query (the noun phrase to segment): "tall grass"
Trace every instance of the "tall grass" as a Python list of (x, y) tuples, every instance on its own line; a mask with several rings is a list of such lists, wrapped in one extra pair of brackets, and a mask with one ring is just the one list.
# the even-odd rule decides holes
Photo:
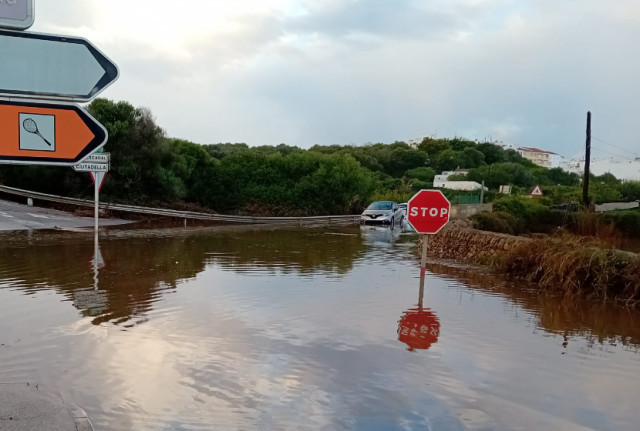
[(544, 289), (571, 296), (576, 295), (605, 300), (621, 301), (629, 305), (640, 305), (640, 256), (607, 248), (590, 240), (569, 235), (558, 237), (550, 237), (534, 240), (527, 244), (505, 251), (503, 258), (495, 261), (495, 265), (502, 271), (537, 284)]

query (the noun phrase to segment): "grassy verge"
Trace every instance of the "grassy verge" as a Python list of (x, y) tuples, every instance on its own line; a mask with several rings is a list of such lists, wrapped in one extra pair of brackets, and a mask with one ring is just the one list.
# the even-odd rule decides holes
[(494, 260), (494, 266), (501, 271), (537, 284), (545, 290), (556, 291), (570, 296), (575, 295), (604, 300), (611, 300), (636, 306), (640, 306), (640, 256), (613, 249), (601, 248), (597, 242), (569, 235), (558, 237), (548, 237), (537, 239), (504, 252), (500, 259)]

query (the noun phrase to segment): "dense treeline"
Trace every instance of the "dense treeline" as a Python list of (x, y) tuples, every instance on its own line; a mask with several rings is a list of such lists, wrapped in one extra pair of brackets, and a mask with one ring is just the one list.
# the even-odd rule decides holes
[[(316, 146), (306, 149), (287, 145), (251, 147), (243, 143), (227, 143), (202, 145), (180, 139), (168, 138), (154, 120), (149, 109), (132, 107), (128, 102), (96, 99), (87, 107), (91, 114), (107, 128), (110, 137), (104, 149), (111, 154), (111, 168), (101, 193), (103, 200), (150, 205), (179, 206), (190, 205), (221, 212), (263, 215), (308, 215), (357, 213), (372, 200), (385, 198), (404, 202), (419, 189), (431, 186), (435, 175), (445, 170), (466, 169), (468, 173), (465, 179), (484, 183), (493, 191), (503, 184), (512, 184), (516, 192), (528, 192), (529, 188), (537, 184), (544, 186), (550, 203), (578, 202), (581, 193), (579, 176), (559, 169), (542, 168), (523, 158), (513, 149), (506, 149), (489, 142), (479, 142), (459, 138), (447, 139), (425, 138), (416, 146), (401, 142), (360, 146)], [(68, 168), (40, 166), (2, 165), (0, 169), (0, 181), (6, 185), (55, 194), (79, 197), (91, 197), (94, 189), (87, 175)], [(611, 175), (607, 174), (600, 177), (594, 177), (592, 190), (595, 200), (640, 200), (640, 184), (636, 182), (621, 182)]]

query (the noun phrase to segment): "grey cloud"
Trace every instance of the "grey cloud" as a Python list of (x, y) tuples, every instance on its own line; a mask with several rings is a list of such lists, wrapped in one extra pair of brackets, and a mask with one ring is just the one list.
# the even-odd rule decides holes
[[(500, 139), (515, 145), (537, 146), (567, 155), (575, 154), (583, 146), (586, 110), (594, 112), (594, 135), (619, 146), (635, 148), (640, 131), (636, 117), (640, 109), (640, 90), (635, 76), (640, 64), (633, 42), (640, 40), (639, 20), (623, 19), (615, 8), (595, 1), (540, 2), (508, 0), (392, 1), (383, 0), (351, 1), (338, 0), (309, 3), (305, 14), (289, 15), (278, 13), (262, 16), (247, 14), (236, 18), (236, 30), (186, 45), (184, 59), (168, 58), (160, 51), (139, 55), (140, 50), (117, 40), (109, 47), (100, 47), (121, 66), (122, 78), (104, 94), (149, 107), (170, 135), (199, 142), (242, 141), (252, 145), (287, 143), (292, 145), (341, 144), (406, 140), (428, 135)], [(80, 13), (92, 13), (79, 2), (61, 0), (69, 9), (79, 5), (71, 20), (58, 18), (67, 25), (81, 22)]]
[(344, 38), (354, 34), (364, 33), (386, 38), (399, 38), (434, 35), (464, 25), (455, 14), (444, 12), (435, 7), (426, 7), (434, 2), (373, 0), (361, 1), (355, 1), (340, 1), (320, 3), (308, 10), (308, 14), (284, 20), (283, 24), (288, 32), (305, 34), (309, 33), (320, 34), (330, 38)]

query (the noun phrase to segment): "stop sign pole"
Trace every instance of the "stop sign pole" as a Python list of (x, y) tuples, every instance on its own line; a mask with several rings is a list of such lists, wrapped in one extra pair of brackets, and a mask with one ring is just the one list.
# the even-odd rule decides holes
[(451, 204), (440, 190), (431, 190), (423, 189), (418, 192), (408, 201), (407, 212), (407, 218), (412, 225), (421, 236), (422, 242), (421, 271), (421, 285), (424, 281), (424, 277), (426, 270), (428, 235), (437, 233), (447, 224), (449, 220)]

